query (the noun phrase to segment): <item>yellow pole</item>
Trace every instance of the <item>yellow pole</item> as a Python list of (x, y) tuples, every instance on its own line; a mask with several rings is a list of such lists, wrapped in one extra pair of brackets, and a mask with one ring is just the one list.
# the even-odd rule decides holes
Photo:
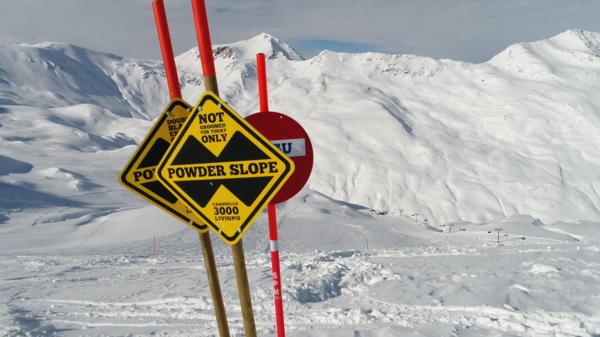
[(250, 292), (246, 267), (242, 239), (236, 245), (232, 246), (232, 252), (237, 284), (240, 299), (240, 303), (246, 337), (255, 337), (257, 336)]
[(199, 237), (201, 245), (201, 249), (203, 254), (210, 291), (212, 296), (216, 319), (220, 337), (230, 337), (230, 335), (227, 321), (227, 317), (224, 305), (220, 287), (212, 244), (209, 233), (205, 232), (206, 233), (199, 233)]

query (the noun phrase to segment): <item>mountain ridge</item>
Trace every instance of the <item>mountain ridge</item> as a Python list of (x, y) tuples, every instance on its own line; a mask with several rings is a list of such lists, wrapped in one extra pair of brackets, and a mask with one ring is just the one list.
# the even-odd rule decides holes
[[(475, 64), (417, 56), (374, 53), (349, 54), (324, 51), (306, 61), (284, 42), (264, 33), (248, 40), (215, 46), (217, 74), (222, 97), (244, 116), (258, 110), (254, 52), (267, 53), (271, 109), (289, 114), (307, 129), (315, 145), (315, 167), (308, 188), (333, 198), (395, 215), (418, 214), (434, 225), (455, 221), (485, 222), (516, 214), (529, 214), (545, 222), (589, 220), (600, 220), (600, 179), (595, 158), (599, 158), (600, 103), (593, 95), (600, 83), (599, 33), (570, 30), (545, 40), (512, 45), (486, 63)], [(34, 166), (33, 172), (0, 177), (1, 181), (28, 185), (43, 191), (64, 195), (59, 180), (44, 179), (34, 173), (56, 166), (40, 158), (38, 149), (50, 145), (61, 152), (62, 169), (94, 181), (86, 186), (100, 186), (121, 195), (113, 178), (149, 125), (145, 120), (158, 116), (168, 97), (162, 64), (158, 61), (129, 59), (65, 44), (47, 43), (9, 47), (0, 49), (0, 112), (0, 136), (5, 145), (2, 155)], [(193, 103), (204, 90), (196, 48), (177, 56), (184, 98)], [(97, 160), (102, 156), (110, 157), (111, 168), (96, 176), (97, 170), (74, 160), (69, 151), (83, 151)], [(134, 206), (133, 196), (119, 197), (122, 203)]]

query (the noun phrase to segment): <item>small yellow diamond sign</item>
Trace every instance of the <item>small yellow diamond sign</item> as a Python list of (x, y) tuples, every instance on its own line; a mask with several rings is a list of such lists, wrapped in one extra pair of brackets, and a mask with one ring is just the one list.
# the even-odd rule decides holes
[(236, 244), (294, 171), (294, 163), (276, 147), (212, 92), (207, 92), (202, 97), (161, 161), (157, 170), (158, 179), (167, 187), (225, 241), (231, 245)]
[(199, 232), (207, 232), (207, 226), (203, 224), (203, 220), (196, 215), (181, 201), (158, 181), (156, 173), (157, 167), (179, 130), (190, 114), (192, 107), (182, 100), (172, 100), (153, 126), (148, 134), (138, 147), (120, 175), (120, 181), (123, 186), (174, 216)]

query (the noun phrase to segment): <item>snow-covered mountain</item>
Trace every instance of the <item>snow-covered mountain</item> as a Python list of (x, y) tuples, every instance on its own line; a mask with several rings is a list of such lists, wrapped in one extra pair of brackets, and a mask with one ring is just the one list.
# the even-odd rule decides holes
[[(287, 113), (302, 123), (314, 141), (315, 167), (307, 189), (333, 199), (370, 208), (380, 213), (409, 216), (436, 226), (453, 221), (486, 222), (517, 214), (528, 214), (545, 222), (600, 221), (600, 99), (596, 98), (600, 82), (600, 34), (572, 29), (546, 40), (512, 45), (486, 63), (474, 64), (408, 55), (390, 55), (374, 53), (353, 54), (325, 51), (306, 61), (286, 43), (264, 33), (247, 40), (214, 47), (221, 96), (244, 116), (258, 110), (254, 57), (257, 52), (267, 53), (271, 109)], [(1, 219), (14, 225), (25, 211), (74, 203), (88, 210), (53, 216), (53, 222), (77, 219), (81, 224), (100, 215), (114, 216), (120, 211), (141, 207), (145, 204), (119, 187), (116, 181), (117, 174), (162, 108), (168, 103), (165, 77), (161, 62), (134, 60), (58, 43), (4, 46), (0, 50), (0, 153)], [(195, 103), (204, 89), (196, 47), (177, 57), (185, 100)]]
[(0, 95), (2, 104), (19, 105), (28, 105), (46, 108), (69, 106), (77, 104), (92, 104), (109, 109), (115, 114), (127, 117), (148, 117), (143, 113), (161, 104), (166, 94), (164, 82), (165, 80), (160, 71), (162, 64), (155, 61), (142, 61), (127, 59), (112, 54), (100, 53), (69, 44), (47, 42), (31, 45), (23, 45), (5, 46), (0, 49)]

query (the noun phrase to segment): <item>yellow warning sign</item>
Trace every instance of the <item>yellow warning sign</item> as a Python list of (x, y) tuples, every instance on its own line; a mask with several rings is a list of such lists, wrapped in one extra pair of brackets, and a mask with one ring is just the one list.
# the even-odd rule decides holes
[(172, 100), (153, 126), (148, 134), (138, 147), (120, 175), (120, 181), (123, 186), (174, 216), (199, 232), (205, 232), (209, 229), (203, 224), (203, 220), (196, 215), (181, 201), (158, 181), (156, 173), (156, 168), (171, 144), (180, 129), (190, 114), (192, 107), (182, 100)]
[(236, 244), (290, 176), (294, 169), (294, 163), (276, 147), (212, 92), (207, 92), (202, 97), (161, 161), (157, 170), (158, 179), (183, 201), (213, 230), (230, 245)]

